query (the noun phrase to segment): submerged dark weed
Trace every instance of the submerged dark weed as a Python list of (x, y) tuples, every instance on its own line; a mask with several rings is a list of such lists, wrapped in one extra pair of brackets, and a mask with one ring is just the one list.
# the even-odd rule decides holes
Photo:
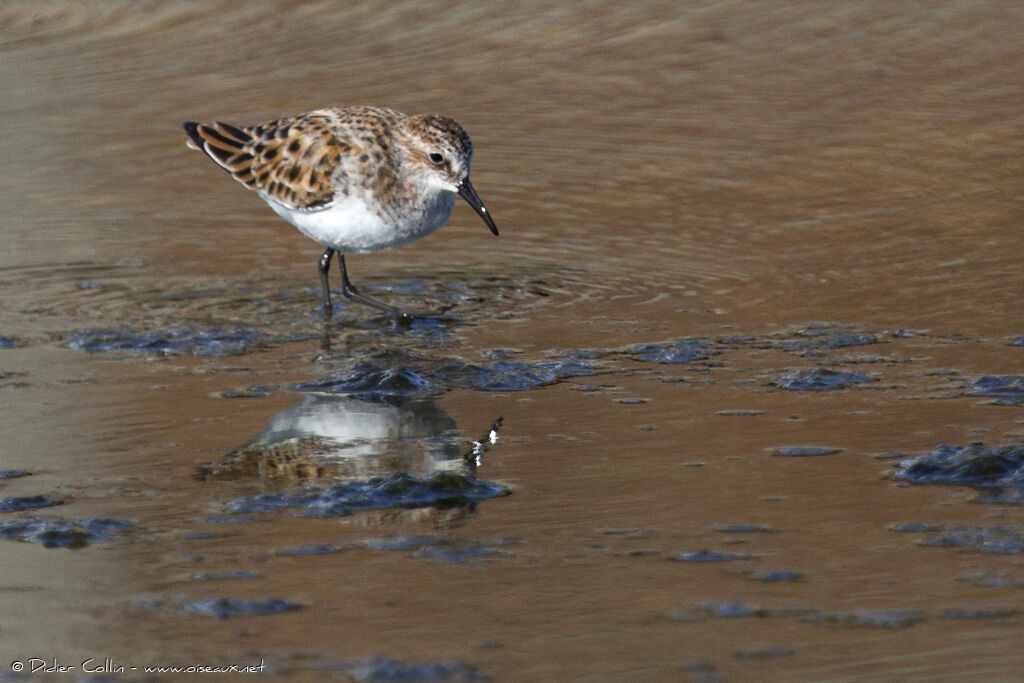
[(47, 548), (63, 548), (76, 549), (84, 547), (93, 542), (110, 541), (112, 534), (120, 532), (132, 526), (131, 522), (121, 520), (103, 519), (65, 520), (41, 516), (35, 516), (0, 523), (0, 538), (26, 541), (40, 544)]
[(1024, 375), (994, 375), (981, 377), (971, 383), (968, 395), (992, 398), (994, 403), (1001, 405), (1021, 405), (1024, 401)]
[(237, 499), (229, 505), (231, 513), (271, 512), (287, 508), (298, 508), (304, 516), (323, 517), (343, 516), (361, 510), (389, 508), (410, 508), (433, 507), (442, 509), (469, 506), (488, 498), (507, 494), (508, 490), (496, 484), (460, 474), (440, 472), (428, 477), (418, 477), (402, 471), (388, 476), (339, 484), (325, 488), (309, 486), (295, 492), (264, 494)]
[(967, 446), (941, 444), (930, 452), (921, 454), (899, 461), (900, 470), (894, 474), (897, 479), (923, 484), (945, 484), (996, 487), (1010, 486), (1024, 489), (1024, 446), (1017, 445), (992, 448), (978, 442)]
[(261, 343), (262, 333), (249, 327), (229, 329), (211, 329), (197, 330), (173, 329), (160, 332), (137, 332), (130, 329), (81, 329), (66, 336), (65, 342), (68, 347), (94, 353), (118, 351), (153, 355), (176, 356), (184, 355), (207, 356), (227, 356), (240, 355), (254, 350)]
[(269, 615), (299, 610), (303, 606), (295, 602), (278, 598), (262, 600), (254, 599), (228, 598), (219, 598), (187, 599), (180, 600), (180, 606), (185, 612), (216, 617), (223, 619), (240, 616)]
[(799, 391), (824, 391), (834, 389), (841, 389), (853, 385), (876, 381), (875, 379), (860, 373), (839, 371), (821, 368), (815, 368), (791, 372), (775, 379), (773, 383), (783, 389)]

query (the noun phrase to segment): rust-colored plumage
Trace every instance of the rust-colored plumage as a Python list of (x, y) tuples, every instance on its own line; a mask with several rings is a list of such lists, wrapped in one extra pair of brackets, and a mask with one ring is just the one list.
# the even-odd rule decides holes
[(385, 107), (356, 106), (323, 109), (252, 126), (236, 126), (221, 122), (184, 124), (190, 147), (200, 149), (247, 188), (255, 190), (270, 207), (305, 234), (328, 247), (319, 261), (327, 313), (331, 311), (327, 273), (333, 254), (338, 251), (345, 296), (399, 315), (396, 309), (358, 294), (345, 275), (344, 252), (366, 253), (394, 247), (422, 238), (442, 226), (450, 215), (456, 194), (465, 198), (497, 236), (497, 228), (468, 180), (473, 145), (463, 128), (452, 119), (438, 115), (409, 116)]

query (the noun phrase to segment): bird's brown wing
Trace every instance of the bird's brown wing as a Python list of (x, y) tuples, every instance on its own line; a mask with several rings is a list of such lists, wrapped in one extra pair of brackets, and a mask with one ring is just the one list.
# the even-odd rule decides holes
[(189, 137), (189, 146), (200, 149), (242, 184), (289, 208), (314, 210), (325, 208), (334, 201), (336, 176), (344, 156), (354, 152), (352, 145), (338, 138), (333, 131), (333, 121), (329, 113), (312, 113), (242, 128), (219, 122), (209, 124), (188, 122), (183, 125)]

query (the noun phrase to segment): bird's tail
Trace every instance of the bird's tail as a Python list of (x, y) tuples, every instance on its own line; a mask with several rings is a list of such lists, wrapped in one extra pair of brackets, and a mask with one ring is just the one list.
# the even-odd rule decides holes
[(235, 179), (249, 187), (253, 187), (254, 183), (251, 167), (254, 158), (248, 148), (254, 137), (243, 129), (221, 122), (209, 124), (194, 122), (186, 122), (183, 127), (188, 135), (187, 146), (194, 149), (200, 149), (219, 165), (232, 174)]

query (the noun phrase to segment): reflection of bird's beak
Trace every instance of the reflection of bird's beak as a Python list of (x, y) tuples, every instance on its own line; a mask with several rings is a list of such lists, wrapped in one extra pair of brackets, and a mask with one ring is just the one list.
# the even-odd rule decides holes
[(488, 211), (480, 199), (467, 176), (457, 185), (457, 193), (461, 197), (481, 216), (491, 231), (497, 237), (499, 234), (498, 230)]

